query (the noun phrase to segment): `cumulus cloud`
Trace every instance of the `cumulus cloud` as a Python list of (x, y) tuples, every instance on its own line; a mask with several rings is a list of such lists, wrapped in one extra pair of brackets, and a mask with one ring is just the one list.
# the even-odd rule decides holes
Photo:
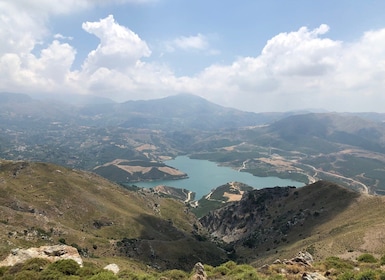
[(241, 108), (252, 111), (288, 110), (294, 109), (321, 107), (333, 110), (353, 110), (358, 111), (375, 110), (384, 111), (379, 104), (376, 108), (378, 100), (384, 100), (383, 93), (385, 86), (384, 81), (385, 51), (385, 29), (368, 32), (358, 41), (353, 43), (345, 43), (320, 36), (326, 34), (329, 28), (326, 24), (313, 30), (303, 27), (296, 31), (288, 33), (281, 33), (273, 37), (267, 42), (260, 55), (253, 57), (241, 57), (230, 65), (214, 65), (207, 68), (196, 77), (184, 79), (180, 87), (186, 91), (194, 92), (221, 104)]
[(92, 72), (101, 67), (112, 69), (123, 69), (140, 64), (140, 58), (150, 56), (151, 52), (145, 41), (144, 41), (135, 33), (129, 29), (116, 23), (113, 16), (109, 15), (108, 17), (97, 22), (85, 22), (82, 27), (86, 31), (96, 36), (100, 39), (100, 43), (96, 49), (90, 52), (83, 66), (83, 71)]
[(304, 76), (315, 76), (324, 74), (336, 64), (337, 55), (340, 50), (341, 46), (340, 42), (327, 39), (319, 38), (319, 35), (325, 34), (330, 28), (324, 24), (319, 27), (310, 31), (305, 27), (300, 28), (297, 32), (282, 33), (269, 40), (263, 49), (261, 56), (267, 63), (269, 68), (273, 74), (293, 76), (293, 75)]

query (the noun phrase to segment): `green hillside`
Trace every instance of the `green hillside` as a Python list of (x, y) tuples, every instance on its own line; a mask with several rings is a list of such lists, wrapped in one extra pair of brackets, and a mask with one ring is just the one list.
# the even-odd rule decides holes
[[(186, 211), (185, 205), (175, 200), (164, 198), (145, 190), (139, 191), (129, 191), (94, 174), (66, 168), (50, 164), (41, 163), (1, 161), (0, 168), (0, 237), (0, 256), (3, 257), (16, 247), (34, 247), (45, 244), (65, 243), (77, 247), (85, 257), (100, 258), (118, 257), (140, 261), (160, 269), (173, 268), (190, 269), (198, 260), (207, 263), (218, 264), (224, 260), (223, 252), (212, 243), (196, 240), (201, 233), (195, 216)], [(166, 248), (169, 253), (164, 255)]]

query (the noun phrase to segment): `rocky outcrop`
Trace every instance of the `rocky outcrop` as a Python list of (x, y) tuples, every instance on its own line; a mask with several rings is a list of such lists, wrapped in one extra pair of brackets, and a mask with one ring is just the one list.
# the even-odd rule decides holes
[[(215, 237), (227, 243), (235, 242), (239, 240), (245, 240), (245, 245), (251, 247), (266, 242), (266, 238), (276, 237), (280, 238), (286, 234), (287, 228), (290, 224), (290, 219), (293, 219), (292, 223), (296, 222), (294, 215), (278, 219), (273, 226), (272, 221), (272, 215), (269, 213), (271, 208), (279, 209), (278, 203), (295, 192), (295, 188), (289, 187), (276, 187), (257, 190), (244, 193), (241, 200), (226, 205), (226, 206), (211, 212), (200, 219), (201, 224)], [(282, 213), (285, 215), (288, 213)]]
[(193, 280), (205, 280), (207, 279), (207, 275), (204, 269), (204, 267), (202, 263), (199, 262), (195, 264), (194, 269), (194, 273), (191, 277), (190, 279)]
[(314, 227), (327, 222), (353, 202), (359, 194), (330, 182), (324, 181), (317, 182), (300, 188), (290, 187), (281, 187), (267, 188), (249, 191), (244, 193), (241, 200), (229, 203), (223, 207), (211, 212), (200, 219), (201, 225), (208, 230), (214, 240), (219, 240), (236, 247), (240, 246), (265, 252), (275, 252), (280, 250), (285, 244), (297, 242), (312, 235)]
[(13, 249), (6, 259), (0, 262), (0, 267), (5, 266), (12, 266), (18, 263), (22, 263), (29, 259), (34, 258), (41, 258), (46, 259), (53, 262), (63, 259), (71, 259), (77, 262), (81, 266), (83, 265), (83, 261), (78, 252), (76, 248), (66, 245), (56, 245), (52, 246), (43, 246), (36, 248), (22, 249), (16, 248), (18, 249)]

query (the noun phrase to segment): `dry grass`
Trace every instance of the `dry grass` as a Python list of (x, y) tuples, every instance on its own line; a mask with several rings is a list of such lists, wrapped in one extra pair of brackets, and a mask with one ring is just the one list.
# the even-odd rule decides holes
[[(137, 259), (151, 260), (151, 250), (155, 251), (158, 256), (168, 248), (175, 251), (173, 256), (164, 254), (160, 266), (169, 263), (175, 264), (181, 256), (186, 256), (184, 247), (191, 247), (205, 254), (212, 253), (211, 259), (219, 258), (219, 249), (213, 247), (206, 249), (206, 242), (199, 242), (192, 238), (193, 226), (196, 221), (195, 217), (186, 210), (184, 204), (174, 200), (162, 198), (153, 193), (141, 191), (135, 192), (129, 191), (94, 174), (65, 168), (51, 164), (35, 163), (11, 162), (1, 161), (0, 169), (0, 257), (7, 255), (11, 249), (18, 247), (31, 247), (50, 244), (57, 244), (60, 240), (86, 250), (88, 256), (107, 257), (121, 254), (115, 243), (124, 238), (139, 240), (138, 246), (145, 248), (142, 254), (132, 255)], [(185, 261), (184, 265), (193, 265)]]

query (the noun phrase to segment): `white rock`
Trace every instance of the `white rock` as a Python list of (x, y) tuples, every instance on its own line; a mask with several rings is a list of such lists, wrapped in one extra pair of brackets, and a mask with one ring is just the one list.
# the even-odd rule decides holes
[(113, 263), (114, 264), (109, 264), (103, 268), (106, 270), (112, 271), (115, 274), (119, 273), (120, 269), (118, 265)]

